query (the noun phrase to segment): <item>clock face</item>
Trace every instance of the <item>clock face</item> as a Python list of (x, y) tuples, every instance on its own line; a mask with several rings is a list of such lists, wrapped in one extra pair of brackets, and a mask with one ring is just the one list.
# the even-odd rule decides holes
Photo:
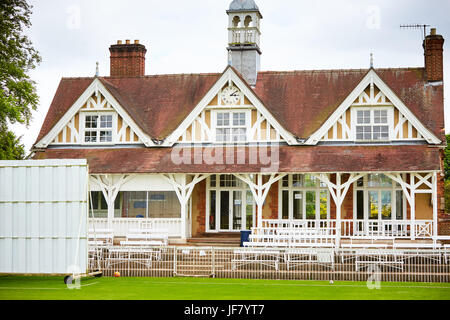
[(226, 104), (234, 105), (238, 103), (241, 97), (239, 89), (233, 86), (229, 86), (222, 91), (221, 97), (222, 101)]

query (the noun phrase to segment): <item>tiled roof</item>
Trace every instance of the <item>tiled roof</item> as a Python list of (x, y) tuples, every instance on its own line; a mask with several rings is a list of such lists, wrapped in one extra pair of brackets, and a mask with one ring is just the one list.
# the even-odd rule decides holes
[[(254, 92), (260, 100), (285, 129), (298, 138), (307, 138), (321, 126), (367, 74), (367, 69), (348, 70), (297, 71), (287, 72), (260, 72)], [(162, 140), (178, 127), (185, 118), (195, 107), (219, 78), (221, 73), (207, 74), (157, 75), (153, 76), (121, 78), (103, 77), (99, 79), (141, 128), (145, 132), (153, 139)], [(440, 139), (444, 141), (443, 86), (431, 86), (427, 84), (424, 68), (400, 68), (398, 69), (376, 69), (377, 74), (394, 92), (423, 124)], [(95, 78), (63, 78), (52, 103), (37, 140), (38, 141), (44, 137)]]
[[(235, 148), (189, 148), (185, 150), (174, 148), (143, 148), (109, 149), (49, 149), (36, 153), (34, 159), (88, 159), (90, 173), (120, 174), (131, 173), (235, 173), (239, 172), (252, 173), (264, 171), (272, 172), (368, 172), (399, 171), (403, 172), (440, 170), (440, 149), (423, 145), (402, 146), (281, 146), (277, 149), (268, 148), (269, 152), (265, 158), (254, 157), (260, 151), (249, 147)], [(184, 150), (190, 156), (181, 161)], [(209, 156), (213, 157), (216, 161), (211, 161)], [(266, 156), (266, 149), (261, 153)]]

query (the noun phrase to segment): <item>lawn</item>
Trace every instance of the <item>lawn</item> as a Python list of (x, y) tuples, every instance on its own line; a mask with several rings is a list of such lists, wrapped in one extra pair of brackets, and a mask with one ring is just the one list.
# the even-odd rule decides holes
[(324, 281), (251, 280), (229, 279), (175, 278), (90, 278), (82, 280), (80, 289), (68, 289), (61, 277), (44, 277), (0, 276), (0, 300), (136, 300), (342, 300), (351, 299), (368, 300), (450, 300), (450, 283), (439, 284), (431, 283), (404, 283), (382, 282), (380, 289), (368, 289), (365, 282), (336, 282), (332, 284)]

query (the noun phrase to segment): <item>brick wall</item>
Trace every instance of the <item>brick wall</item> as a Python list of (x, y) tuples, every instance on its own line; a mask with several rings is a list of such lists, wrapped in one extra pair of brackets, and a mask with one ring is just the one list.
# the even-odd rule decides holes
[(270, 187), (266, 200), (263, 207), (263, 219), (278, 219), (278, 182), (276, 182)]
[(196, 185), (192, 193), (192, 236), (197, 237), (201, 236), (206, 230), (205, 222), (206, 212), (206, 179)]

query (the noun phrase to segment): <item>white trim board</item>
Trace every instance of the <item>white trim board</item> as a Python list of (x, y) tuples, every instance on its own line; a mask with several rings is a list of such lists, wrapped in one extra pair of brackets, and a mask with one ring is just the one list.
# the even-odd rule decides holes
[(353, 103), (366, 88), (371, 84), (375, 84), (379, 89), (406, 118), (417, 130), (426, 141), (430, 144), (440, 144), (441, 142), (432, 132), (427, 129), (389, 87), (378, 75), (374, 69), (371, 69), (364, 78), (335, 111), (318, 130), (309, 137), (305, 143), (307, 145), (316, 145), (328, 132), (339, 119), (345, 111), (349, 109)]

